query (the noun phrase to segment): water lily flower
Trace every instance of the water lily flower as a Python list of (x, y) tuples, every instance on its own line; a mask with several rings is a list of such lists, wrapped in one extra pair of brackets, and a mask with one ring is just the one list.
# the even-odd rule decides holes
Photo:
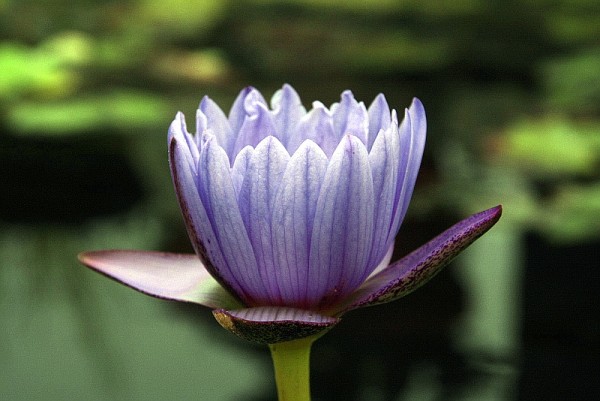
[(415, 98), (399, 123), (396, 110), (391, 110), (384, 96), (379, 94), (368, 108), (348, 91), (342, 93), (340, 102), (328, 107), (316, 101), (308, 112), (291, 86), (286, 85), (273, 96), (270, 106), (255, 88), (245, 88), (235, 101), (228, 116), (208, 97), (203, 98), (196, 115), (195, 135), (189, 134), (184, 117), (180, 112), (170, 126), (168, 138), (169, 161), (174, 185), (188, 233), (195, 251), (193, 255), (140, 251), (114, 250), (83, 252), (79, 257), (82, 263), (141, 292), (164, 299), (196, 303), (210, 308), (221, 325), (244, 339), (269, 344), (274, 363), (279, 401), (309, 401), (309, 355), (312, 342), (340, 321), (342, 315), (354, 309), (392, 301), (408, 294), (430, 279), (455, 256), (493, 226), (501, 216), (500, 205), (473, 215), (458, 223), (397, 262), (390, 264), (395, 237), (405, 216), (419, 169), (426, 137), (426, 116), (421, 102)]
[(396, 111), (391, 109), (381, 93), (368, 108), (348, 91), (342, 93), (340, 102), (328, 107), (317, 101), (308, 112), (293, 88), (286, 84), (273, 97), (269, 106), (259, 91), (250, 87), (243, 90), (235, 101), (228, 116), (208, 97), (203, 97), (196, 115), (195, 136), (188, 132), (183, 114), (178, 113), (169, 130), (168, 151), (172, 178), (189, 236), (196, 254), (186, 255), (156, 252), (111, 250), (86, 252), (79, 256), (82, 263), (137, 290), (159, 298), (196, 303), (212, 308), (217, 319), (223, 326), (246, 339), (271, 344), (313, 335), (334, 326), (343, 314), (354, 309), (391, 301), (406, 295), (430, 279), (455, 256), (495, 224), (501, 213), (500, 206), (476, 214), (460, 222), (397, 262), (389, 264), (396, 235), (405, 216), (419, 169), (426, 137), (426, 119), (423, 104), (415, 98), (399, 123)]

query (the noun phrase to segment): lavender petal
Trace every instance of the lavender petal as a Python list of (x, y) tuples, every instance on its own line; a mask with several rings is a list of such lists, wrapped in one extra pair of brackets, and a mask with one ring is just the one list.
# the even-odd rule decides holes
[(390, 109), (384, 95), (380, 93), (374, 100), (367, 110), (368, 114), (369, 127), (369, 131), (367, 139), (367, 148), (370, 153), (376, 137), (380, 130), (387, 130), (391, 122), (391, 118)]
[(366, 149), (363, 143), (356, 137), (347, 134), (343, 139), (331, 158), (322, 186), (317, 204), (311, 244), (307, 294), (308, 302), (327, 304), (345, 296), (356, 288), (368, 275), (368, 260), (371, 248), (373, 232), (373, 218), (374, 198), (372, 177)]
[(270, 304), (278, 304), (280, 299), (276, 275), (277, 266), (274, 260), (271, 226), (271, 217), (274, 200), (290, 157), (283, 145), (274, 137), (270, 136), (259, 143), (249, 161), (247, 169), (238, 198), (239, 208), (256, 260), (258, 268), (257, 272), (266, 287)]
[(273, 247), (277, 268), (275, 272), (282, 299), (285, 303), (292, 302), (302, 306), (306, 304), (305, 296), (308, 280), (309, 251), (311, 246), (311, 237), (317, 202), (328, 163), (327, 157), (319, 147), (312, 141), (305, 141), (292, 156), (284, 173), (278, 193), (274, 202), (272, 220)]
[(264, 284), (256, 273), (257, 265), (252, 247), (238, 207), (237, 198), (230, 173), (229, 161), (225, 152), (216, 142), (213, 138), (209, 138), (203, 148), (200, 157), (198, 182), (200, 198), (204, 206), (213, 231), (216, 237), (216, 242), (210, 244), (210, 248), (218, 248), (222, 252), (223, 262), (228, 269), (223, 269), (225, 278), (229, 282), (235, 283), (236, 291), (247, 305), (254, 301), (259, 302), (266, 297)]
[(276, 92), (273, 96), (271, 102), (272, 116), (276, 129), (276, 136), (284, 146), (287, 146), (292, 133), (300, 120), (307, 113), (297, 92), (289, 85), (285, 84), (282, 89)]
[[(225, 114), (213, 100), (205, 96), (199, 106), (198, 114), (202, 113), (206, 120), (206, 129), (210, 129), (217, 139), (217, 141), (225, 150), (227, 154), (231, 154), (232, 149), (235, 138), (233, 131)], [(197, 130), (197, 135), (202, 135), (203, 131)], [(200, 124), (196, 124), (200, 127)]]

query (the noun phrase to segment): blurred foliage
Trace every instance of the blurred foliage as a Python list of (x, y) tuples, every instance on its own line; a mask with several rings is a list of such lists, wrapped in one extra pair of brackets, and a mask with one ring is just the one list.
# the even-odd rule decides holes
[(74, 134), (99, 129), (113, 131), (125, 127), (132, 129), (146, 129), (161, 123), (167, 114), (168, 106), (162, 98), (156, 95), (130, 90), (126, 91), (110, 90), (104, 93), (82, 96), (66, 100), (39, 103), (28, 101), (21, 102), (13, 107), (7, 114), (7, 121), (15, 130), (17, 134), (37, 134), (41, 132), (48, 135)]
[[(408, 105), (412, 96), (422, 98), (428, 114), (428, 146), (410, 214), (414, 219), (437, 211), (468, 214), (501, 202), (505, 206), (504, 220), (521, 231), (532, 230), (560, 243), (590, 241), (600, 237), (600, 4), (597, 0), (243, 0), (0, 0), (0, 154), (4, 166), (0, 175), (1, 197), (0, 255), (13, 267), (27, 263), (43, 264), (43, 255), (32, 261), (12, 249), (11, 233), (26, 230), (25, 248), (55, 254), (52, 266), (74, 266), (73, 253), (85, 248), (132, 245), (170, 250), (189, 249), (171, 186), (166, 158), (166, 130), (176, 111), (185, 111), (190, 128), (196, 106), (206, 93), (226, 109), (243, 85), (255, 85), (267, 95), (287, 81), (295, 86), (308, 107), (315, 98), (327, 103), (337, 101), (342, 90), (348, 88), (367, 103), (380, 91), (396, 109)], [(115, 196), (126, 184), (109, 176), (117, 170), (138, 180), (144, 191), (131, 185), (132, 196)], [(83, 188), (95, 188), (84, 204), (93, 200), (98, 206), (83, 214), (76, 200)], [(70, 211), (78, 217), (62, 223), (59, 218), (42, 218), (44, 213), (59, 217)], [(106, 168), (110, 155), (128, 158)], [(96, 159), (89, 146), (102, 146)], [(55, 177), (73, 165), (73, 174)], [(52, 236), (63, 238), (52, 245)], [(71, 187), (73, 194), (61, 193)], [(152, 217), (148, 222), (139, 213)]]
[(600, 48), (596, 47), (591, 50), (586, 50), (558, 59), (551, 60), (541, 65), (542, 79), (546, 84), (549, 103), (553, 106), (567, 111), (576, 115), (597, 114), (600, 107)]
[(593, 177), (600, 162), (600, 124), (596, 124), (587, 126), (563, 119), (550, 117), (540, 121), (521, 121), (508, 128), (503, 138), (504, 143), (501, 155), (507, 163), (516, 163), (526, 169), (532, 174), (548, 178), (558, 178), (562, 176), (577, 175)]

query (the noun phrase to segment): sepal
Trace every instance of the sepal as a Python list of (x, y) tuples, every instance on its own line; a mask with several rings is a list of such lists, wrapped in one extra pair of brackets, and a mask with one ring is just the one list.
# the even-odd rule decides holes
[(500, 218), (502, 211), (501, 205), (473, 215), (461, 221), (405, 257), (372, 276), (351, 295), (344, 304), (338, 307), (332, 314), (338, 316), (351, 310), (393, 301), (410, 293), (431, 279), (456, 256), (492, 227)]
[(235, 310), (218, 309), (212, 312), (221, 326), (245, 340), (262, 344), (272, 344), (294, 340), (318, 334), (330, 329), (339, 322), (339, 318), (322, 315), (313, 311), (284, 307), (255, 307)]
[(169, 300), (195, 303), (212, 308), (237, 308), (242, 307), (241, 303), (221, 286), (208, 272), (195, 254), (179, 254), (159, 252), (119, 250), (105, 250), (84, 252), (78, 255), (79, 261), (94, 270), (134, 289), (151, 296)]

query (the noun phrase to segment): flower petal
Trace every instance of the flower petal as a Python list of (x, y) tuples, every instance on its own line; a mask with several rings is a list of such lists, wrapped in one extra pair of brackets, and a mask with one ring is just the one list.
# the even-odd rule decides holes
[(308, 278), (309, 254), (313, 224), (317, 202), (328, 163), (327, 157), (319, 147), (314, 142), (307, 140), (298, 149), (291, 158), (282, 178), (282, 182), (274, 203), (272, 221), (273, 246), (277, 268), (275, 273), (283, 302), (305, 307), (305, 289), (308, 285)]
[(200, 156), (198, 171), (198, 192), (216, 238), (215, 242), (210, 244), (209, 250), (213, 248), (218, 248), (222, 255), (224, 265), (221, 270), (223, 278), (234, 286), (235, 291), (246, 304), (250, 305), (253, 301), (262, 300), (266, 295), (264, 285), (256, 273), (257, 269), (256, 260), (238, 207), (237, 198), (231, 177), (228, 158), (224, 151), (212, 137), (207, 139)]
[(233, 104), (228, 117), (232, 131), (236, 136), (239, 131), (247, 115), (246, 104), (246, 99), (248, 98), (252, 101), (261, 102), (266, 106), (267, 104), (261, 93), (254, 88), (250, 86), (243, 89), (236, 98)]
[(292, 133), (300, 120), (306, 113), (306, 111), (297, 92), (289, 85), (285, 84), (282, 89), (276, 92), (273, 96), (271, 102), (272, 116), (276, 129), (276, 136), (284, 146), (287, 146)]
[(391, 122), (391, 116), (389, 107), (384, 95), (383, 94), (379, 94), (368, 108), (369, 126), (369, 131), (367, 141), (367, 150), (370, 152), (376, 137), (381, 130), (387, 130)]
[(436, 274), (456, 256), (492, 227), (500, 218), (502, 211), (501, 206), (497, 206), (471, 216), (456, 224), (424, 245), (369, 279), (345, 301), (345, 305), (338, 307), (334, 314), (339, 316), (348, 311), (362, 307), (369, 306), (392, 301), (408, 294), (424, 284)]
[(114, 250), (94, 251), (81, 253), (78, 257), (83, 264), (134, 289), (152, 296), (170, 300), (196, 303), (212, 308), (241, 308), (241, 303), (221, 286), (207, 271), (196, 255), (140, 251)]
[[(405, 111), (405, 116), (399, 129), (400, 139), (400, 149), (401, 155), (398, 179), (396, 207), (390, 230), (390, 236), (395, 237), (400, 225), (404, 219), (413, 191), (420, 166), (426, 138), (426, 118), (424, 108), (421, 102), (415, 97), (409, 109)], [(394, 112), (392, 118), (393, 122), (395, 118)]]
[(267, 108), (267, 106), (259, 102), (255, 103), (251, 103), (247, 102), (247, 115), (240, 129), (231, 153), (229, 154), (231, 159), (236, 157), (236, 156), (244, 147), (249, 146), (255, 147), (264, 139), (269, 136), (276, 136), (276, 129), (270, 112)]
[(373, 216), (374, 198), (372, 177), (365, 146), (357, 137), (346, 135), (332, 156), (322, 186), (316, 209), (310, 252), (307, 293), (306, 300), (314, 306), (324, 306), (334, 302), (352, 292), (368, 275), (368, 260), (371, 249), (373, 233)]
[(238, 196), (238, 201), (240, 192), (248, 167), (251, 158), (255, 150), (252, 146), (247, 146), (240, 151), (233, 162), (233, 166), (231, 170), (231, 175), (234, 187), (235, 192)]
[(274, 258), (272, 242), (271, 219), (273, 204), (284, 172), (290, 157), (283, 145), (275, 137), (269, 136), (260, 142), (251, 156), (239, 195), (239, 209), (249, 237), (258, 267), (258, 272), (269, 294), (269, 304), (280, 304), (280, 296), (277, 284), (276, 272), (277, 268)]
[(392, 258), (394, 250), (394, 243), (392, 243), (389, 247), (386, 253), (381, 261), (370, 274), (369, 278), (374, 276), (380, 272), (388, 267)]
[(398, 129), (396, 125), (391, 124), (386, 131), (380, 132), (375, 141), (369, 154), (369, 160), (372, 171), (374, 193), (378, 195), (375, 197), (374, 216), (374, 227), (373, 246), (369, 264), (370, 266), (374, 267), (379, 264), (392, 243), (395, 235), (390, 235), (390, 222), (392, 221), (393, 213), (396, 207), (395, 198), (397, 192), (399, 157), (400, 152), (399, 147)]
[(300, 120), (288, 142), (286, 147), (292, 155), (302, 143), (307, 140), (313, 141), (324, 151), (328, 158), (332, 155), (338, 145), (339, 141), (334, 132), (333, 121), (330, 113), (323, 104), (316, 102), (313, 105), (313, 109)]
[(192, 168), (195, 170), (199, 157), (199, 152), (197, 144), (192, 136), (188, 133), (186, 125), (185, 117), (182, 112), (178, 112), (174, 120), (169, 127), (168, 136), (168, 144), (170, 144), (173, 138), (185, 145), (182, 149), (186, 159)]
[(313, 311), (283, 307), (256, 307), (247, 309), (229, 310), (221, 309), (213, 311), (213, 315), (223, 327), (246, 340), (263, 344), (271, 344), (298, 339), (310, 336), (329, 329), (339, 322), (339, 318), (321, 315)]
[(341, 139), (344, 135), (349, 134), (355, 136), (360, 139), (365, 146), (367, 146), (367, 138), (369, 131), (369, 115), (363, 102), (357, 102), (354, 97), (351, 91), (347, 90), (342, 93), (340, 104), (335, 105), (331, 110), (333, 117), (333, 122), (337, 140)]
[(217, 245), (218, 241), (207, 214), (206, 209), (202, 203), (199, 195), (197, 183), (197, 166), (192, 159), (190, 151), (195, 145), (191, 145), (179, 134), (174, 134), (169, 144), (169, 163), (176, 194), (178, 199), (189, 237), (196, 253), (204, 265), (222, 285), (237, 296), (241, 295), (240, 288), (227, 265), (221, 250)]
[[(217, 141), (227, 154), (231, 154), (232, 147), (235, 140), (235, 136), (227, 118), (223, 112), (215, 102), (206, 95), (202, 100), (199, 106), (198, 115), (202, 114), (203, 118), (198, 118), (198, 121), (206, 120), (206, 125), (205, 129), (210, 129), (217, 139)], [(198, 130), (196, 134), (201, 136), (204, 130)], [(201, 123), (196, 125), (201, 128)]]

